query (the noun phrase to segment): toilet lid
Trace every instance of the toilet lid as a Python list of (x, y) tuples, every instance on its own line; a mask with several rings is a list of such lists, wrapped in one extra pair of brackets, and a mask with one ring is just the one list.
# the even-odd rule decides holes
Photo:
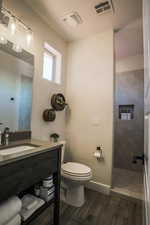
[(91, 169), (87, 166), (79, 163), (69, 162), (62, 165), (62, 171), (67, 174), (79, 176), (87, 176), (91, 174)]

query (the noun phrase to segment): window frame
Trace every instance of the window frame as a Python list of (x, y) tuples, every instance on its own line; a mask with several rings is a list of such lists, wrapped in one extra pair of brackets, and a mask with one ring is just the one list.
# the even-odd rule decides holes
[[(51, 46), (46, 42), (44, 44), (43, 62), (43, 73), (42, 75), (43, 79), (48, 80), (48, 81), (58, 85), (61, 85), (62, 83), (62, 54)], [(44, 56), (45, 54), (49, 55), (53, 57), (52, 74), (51, 78), (53, 79), (49, 79), (45, 77), (44, 76)]]

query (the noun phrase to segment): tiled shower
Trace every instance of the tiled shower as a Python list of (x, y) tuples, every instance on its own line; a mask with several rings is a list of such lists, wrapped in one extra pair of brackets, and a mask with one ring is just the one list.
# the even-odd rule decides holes
[(143, 184), (142, 173), (143, 167), (142, 160), (135, 161), (134, 157), (138, 156), (142, 156), (144, 152), (144, 89), (144, 70), (136, 70), (134, 71), (117, 73), (115, 79), (115, 93), (114, 116), (114, 148), (113, 181), (113, 189), (127, 195), (131, 195), (137, 198), (142, 198), (142, 190)]

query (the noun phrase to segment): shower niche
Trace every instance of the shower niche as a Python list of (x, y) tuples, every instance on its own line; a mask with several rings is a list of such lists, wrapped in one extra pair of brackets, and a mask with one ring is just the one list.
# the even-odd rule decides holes
[(134, 118), (134, 105), (133, 104), (131, 105), (119, 105), (119, 119), (122, 120), (133, 120)]

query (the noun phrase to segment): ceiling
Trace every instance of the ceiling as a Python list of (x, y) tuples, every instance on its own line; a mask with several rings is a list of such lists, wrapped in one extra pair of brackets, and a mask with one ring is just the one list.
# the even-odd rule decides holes
[[(67, 41), (71, 41), (81, 39), (91, 35), (95, 33), (101, 32), (112, 27), (117, 30), (126, 26), (134, 21), (138, 18), (142, 16), (142, 0), (113, 0), (114, 8), (116, 13), (106, 13), (101, 15), (97, 15), (95, 11), (94, 6), (103, 0), (24, 0), (35, 12), (39, 14), (43, 20), (47, 23), (60, 35)], [(83, 23), (74, 28), (75, 27), (70, 27), (62, 21), (62, 17), (73, 11), (78, 12), (82, 19)]]

